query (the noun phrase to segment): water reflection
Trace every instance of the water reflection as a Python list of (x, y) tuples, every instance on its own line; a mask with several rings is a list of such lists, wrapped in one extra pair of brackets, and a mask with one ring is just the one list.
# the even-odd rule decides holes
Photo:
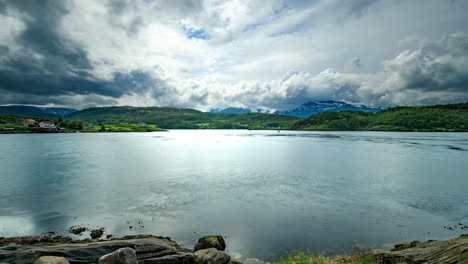
[(468, 210), (462, 202), (468, 200), (466, 173), (468, 169), (467, 158), (468, 134), (462, 133), (302, 132), (280, 131), (181, 131), (162, 133), (30, 135), (6, 135), (0, 137), (0, 169), (0, 235), (13, 235), (36, 234), (49, 231), (64, 233), (71, 225), (106, 226), (106, 232), (116, 235), (150, 233), (170, 236), (190, 247), (198, 237), (210, 233), (219, 233), (227, 236), (229, 250), (247, 256), (270, 257), (290, 248), (302, 248), (314, 251), (337, 252), (346, 251), (355, 243), (377, 246), (409, 239), (434, 239), (456, 235), (461, 230), (451, 231), (442, 228), (453, 222), (468, 222)]

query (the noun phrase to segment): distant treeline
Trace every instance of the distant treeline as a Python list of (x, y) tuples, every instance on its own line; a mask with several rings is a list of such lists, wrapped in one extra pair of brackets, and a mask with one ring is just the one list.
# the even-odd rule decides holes
[(375, 131), (468, 131), (468, 103), (461, 104), (439, 105), (420, 107), (396, 107), (387, 109), (376, 113), (354, 112), (349, 111), (335, 112), (325, 112), (314, 115), (296, 122), (292, 124), (291, 129), (304, 130), (318, 130)]
[(99, 123), (103, 124), (116, 123), (141, 123), (154, 124), (161, 128), (168, 129), (288, 129), (294, 121), (300, 120), (296, 117), (258, 113), (226, 114), (222, 114), (203, 112), (192, 109), (180, 108), (158, 107), (102, 107), (100, 108), (91, 108), (76, 112), (66, 116), (67, 119), (84, 121), (88, 123)]
[[(439, 105), (419, 107), (394, 107), (375, 113), (354, 111), (326, 112), (319, 113), (303, 119), (294, 117), (271, 114), (255, 113), (227, 114), (206, 113), (191, 109), (160, 107), (113, 107), (91, 108), (76, 112), (57, 119), (52, 119), (57, 125), (68, 130), (101, 131), (156, 131), (161, 129), (282, 129), (305, 130), (330, 130), (353, 131), (468, 131), (468, 103), (461, 104)], [(18, 121), (22, 117), (0, 116), (0, 127), (12, 127), (20, 131), (25, 130)]]

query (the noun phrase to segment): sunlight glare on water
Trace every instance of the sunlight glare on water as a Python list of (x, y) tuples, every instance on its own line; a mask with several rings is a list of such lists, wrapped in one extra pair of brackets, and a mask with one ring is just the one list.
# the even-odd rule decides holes
[(256, 257), (274, 257), (287, 250), (301, 248), (316, 252), (345, 252), (357, 243), (375, 247), (381, 247), (397, 242), (415, 239), (439, 239), (458, 235), (462, 230), (447, 230), (442, 227), (460, 222), (468, 225), (468, 180), (468, 133), (316, 132), (224, 130), (175, 130), (169, 132), (112, 134), (6, 135), (0, 136), (0, 169), (0, 236), (30, 235), (51, 231), (66, 234), (71, 225), (84, 225), (92, 228), (104, 226), (107, 234), (122, 235), (144, 233), (169, 236), (191, 248), (198, 237), (208, 234), (221, 234), (226, 236), (229, 251)]

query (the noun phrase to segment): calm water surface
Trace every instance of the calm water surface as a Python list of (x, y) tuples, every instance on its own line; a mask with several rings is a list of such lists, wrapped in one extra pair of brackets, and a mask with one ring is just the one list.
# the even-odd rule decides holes
[(72, 225), (105, 226), (107, 233), (118, 235), (148, 233), (170, 236), (182, 244), (191, 247), (198, 237), (212, 233), (225, 235), (229, 251), (248, 256), (271, 258), (289, 249), (306, 249), (317, 252), (345, 252), (357, 243), (375, 247), (385, 247), (392, 243), (413, 239), (435, 239), (455, 236), (468, 230), (448, 230), (443, 227), (460, 223), (468, 225), (468, 133), (299, 132), (179, 130), (167, 132), (111, 134), (36, 134), (0, 135), (0, 236), (30, 235), (51, 231), (63, 233)]

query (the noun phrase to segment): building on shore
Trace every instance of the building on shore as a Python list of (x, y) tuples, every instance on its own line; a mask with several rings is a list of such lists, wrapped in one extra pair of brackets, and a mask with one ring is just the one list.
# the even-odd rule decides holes
[(33, 133), (34, 132), (41, 133), (60, 133), (65, 131), (65, 129), (57, 126), (51, 121), (45, 120), (46, 121), (42, 121), (39, 123), (39, 127), (36, 127), (32, 128)]
[(56, 128), (55, 124), (51, 121), (49, 121), (45, 120), (47, 121), (42, 121), (39, 123), (39, 127), (42, 128), (50, 129), (54, 129)]
[(14, 128), (3, 128), (3, 133), (13, 133), (14, 132)]
[(23, 119), (22, 123), (24, 127), (35, 127), (36, 125), (36, 121), (33, 119)]

